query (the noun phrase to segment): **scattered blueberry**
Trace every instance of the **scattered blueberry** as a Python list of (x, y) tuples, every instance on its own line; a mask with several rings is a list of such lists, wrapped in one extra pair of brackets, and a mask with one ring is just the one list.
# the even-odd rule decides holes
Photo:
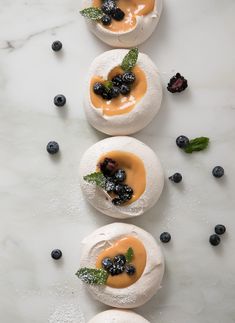
[(93, 89), (94, 93), (98, 95), (102, 95), (105, 91), (105, 88), (103, 84), (99, 82), (96, 82), (93, 87)]
[(112, 80), (112, 82), (114, 86), (119, 87), (123, 84), (122, 75), (120, 74), (118, 75), (116, 75)]
[(223, 225), (219, 224), (217, 225), (216, 225), (215, 229), (215, 233), (219, 235), (223, 235), (226, 231), (226, 227)]
[(58, 153), (59, 149), (59, 145), (58, 143), (54, 141), (50, 141), (47, 145), (47, 152), (50, 154), (54, 154)]
[(178, 147), (182, 149), (187, 147), (189, 143), (189, 138), (183, 135), (180, 136), (176, 139), (176, 143)]
[(120, 8), (116, 8), (111, 14), (112, 14), (112, 18), (117, 21), (122, 21), (124, 19), (125, 15), (125, 14)]
[(108, 0), (104, 1), (104, 2), (101, 7), (101, 10), (107, 15), (109, 15), (115, 12), (116, 8), (116, 4), (115, 1), (111, 0)]
[(51, 46), (53, 51), (57, 51), (56, 52), (61, 50), (62, 48), (62, 43), (61, 42), (57, 40), (58, 41), (54, 41), (52, 44), (52, 46)]
[(129, 86), (125, 84), (122, 84), (120, 87), (120, 92), (122, 95), (126, 95), (130, 93), (131, 90)]
[(211, 235), (209, 241), (211, 245), (215, 246), (219, 245), (221, 241), (220, 237), (216, 234), (212, 234), (214, 235)]
[(180, 183), (182, 180), (182, 175), (180, 173), (176, 173), (170, 177), (168, 178), (175, 183)]
[(126, 177), (126, 173), (125, 170), (119, 169), (115, 172), (114, 176), (115, 180), (120, 183), (125, 181)]
[(115, 256), (113, 260), (113, 263), (116, 265), (124, 266), (126, 263), (126, 259), (125, 255), (121, 254), (116, 256)]
[(101, 19), (101, 21), (103, 25), (108, 26), (112, 23), (112, 18), (108, 15), (104, 15)]
[(109, 176), (113, 175), (117, 168), (117, 162), (110, 158), (105, 158), (103, 162), (99, 165), (101, 171), (105, 176)]
[(166, 243), (170, 242), (171, 238), (171, 237), (170, 233), (166, 232), (163, 232), (160, 236), (160, 238), (161, 242)]
[(132, 84), (134, 83), (136, 78), (134, 73), (130, 72), (127, 72), (123, 74), (122, 78), (124, 83), (127, 84)]
[(66, 99), (64, 95), (60, 94), (58, 95), (56, 95), (54, 99), (54, 103), (57, 107), (61, 107), (65, 105), (66, 103)]
[(134, 275), (136, 271), (136, 270), (134, 266), (130, 264), (126, 265), (125, 269), (127, 274), (130, 276)]
[(223, 177), (225, 172), (224, 173), (224, 168), (220, 166), (216, 166), (213, 170), (212, 173), (214, 177), (219, 178)]
[(58, 249), (56, 249), (51, 252), (51, 257), (56, 260), (59, 260), (62, 256), (62, 251)]
[(102, 266), (105, 270), (109, 270), (113, 265), (113, 263), (112, 259), (107, 257), (108, 258), (104, 258), (102, 261)]
[(167, 88), (169, 92), (173, 93), (180, 92), (184, 91), (188, 86), (188, 83), (186, 79), (179, 73), (176, 74), (176, 75), (171, 78), (169, 83), (168, 84)]

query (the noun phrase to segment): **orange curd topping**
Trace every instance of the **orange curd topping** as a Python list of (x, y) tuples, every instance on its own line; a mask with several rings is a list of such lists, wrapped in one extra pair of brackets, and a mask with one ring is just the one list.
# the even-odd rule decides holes
[[(111, 25), (107, 26), (103, 26), (106, 28), (114, 32), (125, 32), (133, 28), (136, 24), (136, 17), (139, 16), (143, 16), (148, 14), (154, 10), (155, 2), (155, 0), (118, 0), (117, 2), (117, 6), (124, 11), (125, 15), (125, 18), (121, 21), (115, 21), (113, 18)], [(101, 7), (102, 3), (102, 0), (93, 0), (93, 6), (96, 7)]]
[(134, 275), (130, 276), (125, 272), (117, 276), (113, 276), (109, 275), (108, 279), (106, 284), (111, 287), (116, 288), (124, 288), (129, 286), (133, 284), (140, 278), (144, 271), (146, 264), (146, 260), (147, 256), (145, 248), (141, 241), (136, 238), (132, 236), (127, 237), (123, 238), (118, 241), (111, 247), (103, 251), (98, 257), (96, 264), (96, 268), (102, 268), (102, 260), (107, 257), (113, 258), (120, 254), (126, 254), (127, 250), (131, 247), (134, 252), (134, 256), (131, 263), (135, 267), (136, 271)]
[(98, 160), (98, 165), (103, 162), (105, 158), (110, 158), (117, 162), (119, 169), (125, 170), (126, 174), (126, 179), (124, 183), (129, 186), (133, 189), (134, 193), (130, 201), (126, 202), (125, 205), (131, 204), (140, 198), (140, 197), (144, 192), (146, 188), (146, 174), (145, 167), (143, 161), (139, 157), (134, 154), (129, 152), (119, 151), (110, 151), (101, 157), (99, 161)]
[[(141, 100), (141, 99), (145, 94), (147, 90), (147, 80), (144, 72), (137, 64), (132, 70), (135, 75), (136, 79), (134, 83), (131, 87), (131, 91), (129, 95), (125, 96), (120, 95), (120, 96), (109, 101), (106, 100), (94, 93), (93, 87), (96, 82), (101, 82), (102, 84), (105, 80), (102, 77), (94, 76), (91, 81), (90, 88), (90, 93), (91, 101), (94, 107), (102, 110), (104, 115), (110, 116), (119, 115), (123, 114), (128, 113), (134, 108), (137, 102)], [(114, 77), (119, 74), (123, 74), (124, 72), (121, 67), (116, 67), (108, 74), (108, 80), (110, 80)]]

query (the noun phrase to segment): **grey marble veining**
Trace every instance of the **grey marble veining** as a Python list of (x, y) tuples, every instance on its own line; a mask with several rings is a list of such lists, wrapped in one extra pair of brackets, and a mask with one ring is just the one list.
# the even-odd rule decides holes
[[(79, 13), (80, 1), (70, 0), (0, 0), (0, 213), (0, 323), (83, 323), (106, 307), (91, 299), (74, 275), (78, 267), (81, 239), (98, 227), (114, 221), (110, 218), (98, 213), (88, 205), (81, 195), (78, 183), (78, 163), (84, 151), (92, 144), (105, 137), (91, 128), (87, 123), (82, 108), (82, 96), (87, 70), (93, 58), (109, 48), (89, 33)], [(157, 240), (162, 230), (171, 232), (173, 239), (169, 245), (163, 246), (167, 267), (162, 289), (149, 303), (136, 311), (153, 323), (235, 323), (235, 262), (234, 258), (235, 206), (234, 194), (235, 190), (235, 63), (234, 59), (235, 43), (235, 2), (231, 0), (222, 1), (214, 0), (165, 0), (165, 8), (159, 26), (152, 38), (139, 48), (150, 55), (161, 71), (164, 88), (171, 75), (178, 71), (187, 77), (190, 86), (187, 91), (176, 97), (165, 91), (163, 105), (156, 119), (145, 129), (134, 136), (153, 148), (158, 154), (163, 164), (166, 178), (166, 186), (158, 204), (143, 217), (130, 221), (150, 231)], [(187, 156), (175, 148), (175, 139), (180, 133), (193, 137), (203, 135), (211, 137), (211, 147), (205, 152)], [(219, 247), (215, 249), (208, 244), (208, 238), (217, 223), (224, 223), (228, 230)], [(62, 150), (58, 157), (52, 158), (45, 151), (46, 143), (51, 140), (58, 141)], [(65, 93), (68, 103), (66, 108), (58, 109), (53, 106), (53, 97), (59, 93)], [(226, 176), (219, 182), (211, 176), (212, 168), (218, 164), (226, 169)], [(167, 177), (176, 171), (182, 172), (184, 179), (182, 185), (177, 186), (167, 181)], [(50, 251), (54, 248), (62, 248), (64, 256), (60, 264), (50, 260)], [(63, 51), (57, 55), (50, 50), (51, 42), (59, 38), (63, 43)]]

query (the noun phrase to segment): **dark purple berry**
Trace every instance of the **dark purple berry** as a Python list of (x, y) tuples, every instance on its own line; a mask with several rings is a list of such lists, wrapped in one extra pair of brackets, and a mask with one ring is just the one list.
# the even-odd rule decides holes
[(114, 198), (112, 201), (113, 205), (117, 206), (121, 206), (123, 203), (123, 201), (119, 198)]
[(126, 185), (122, 184), (120, 184), (120, 183), (116, 185), (115, 188), (114, 192), (118, 195), (122, 195), (122, 194), (126, 193)]
[(116, 4), (115, 1), (111, 0), (105, 0), (101, 7), (101, 9), (106, 15), (110, 15), (115, 12), (116, 8)]
[(129, 86), (125, 84), (122, 84), (120, 88), (120, 92), (122, 95), (126, 95), (130, 93), (131, 90)]
[(115, 180), (120, 183), (125, 181), (126, 177), (126, 173), (125, 170), (119, 169), (115, 172), (114, 176)]
[(117, 21), (122, 21), (124, 19), (125, 15), (125, 13), (119, 8), (117, 8), (113, 11), (115, 12), (110, 13), (112, 14), (112, 18)]
[(169, 92), (173, 93), (180, 92), (184, 91), (188, 86), (188, 83), (186, 79), (179, 73), (176, 74), (176, 75), (171, 78), (169, 83), (168, 84), (167, 88)]
[(124, 266), (126, 263), (126, 259), (125, 255), (121, 254), (116, 256), (115, 256), (113, 260), (113, 263), (116, 265)]
[(51, 252), (51, 257), (56, 260), (59, 260), (62, 256), (62, 251), (58, 249), (56, 249)]
[(54, 141), (50, 141), (47, 145), (47, 152), (50, 154), (54, 154), (58, 153), (59, 149), (59, 145), (58, 143)]
[(103, 99), (108, 100), (106, 101), (110, 101), (112, 99), (112, 95), (111, 91), (104, 91), (101, 95)]
[(211, 245), (215, 246), (219, 245), (221, 241), (220, 237), (216, 234), (214, 234), (210, 236), (209, 241)]
[(216, 225), (215, 229), (215, 233), (219, 235), (223, 235), (226, 231), (226, 227), (223, 225), (219, 224), (217, 225)]
[(170, 242), (171, 238), (171, 237), (170, 233), (166, 232), (163, 232), (160, 236), (160, 238), (161, 242), (166, 243)]
[(127, 72), (123, 74), (122, 78), (124, 83), (127, 84), (132, 84), (134, 83), (136, 78), (134, 73), (130, 72)]
[(213, 170), (212, 173), (214, 177), (219, 178), (223, 177), (225, 172), (224, 173), (224, 168), (220, 166), (216, 166)]
[(176, 173), (170, 177), (168, 178), (175, 183), (180, 183), (182, 180), (182, 175), (180, 173)]
[(51, 46), (53, 51), (57, 51), (56, 52), (61, 50), (62, 48), (62, 43), (61, 42), (57, 40), (58, 41), (54, 41), (52, 44), (52, 46)]
[(93, 87), (93, 89), (94, 93), (98, 95), (102, 95), (105, 91), (105, 88), (103, 84), (99, 82), (96, 82)]
[(66, 103), (66, 97), (64, 95), (60, 94), (58, 95), (56, 95), (54, 99), (54, 103), (57, 107), (61, 107), (65, 105)]
[(126, 265), (125, 269), (127, 274), (130, 276), (133, 276), (136, 272), (136, 270), (134, 266), (130, 264)]
[(176, 140), (176, 143), (178, 147), (182, 149), (187, 147), (189, 144), (189, 138), (183, 135), (179, 136)]
[(110, 89), (111, 94), (112, 98), (117, 98), (119, 96), (120, 92), (119, 88), (118, 87), (114, 87)]
[(108, 15), (104, 15), (101, 19), (101, 21), (103, 25), (108, 26), (112, 23), (112, 18)]
[(114, 191), (116, 186), (116, 184), (112, 181), (107, 180), (105, 184), (105, 190), (109, 193)]
[(112, 80), (113, 86), (119, 87), (123, 84), (122, 75), (120, 74), (118, 75), (116, 75)]
[(113, 175), (116, 170), (118, 165), (117, 165), (116, 161), (112, 160), (114, 159), (109, 158), (105, 158), (103, 162), (99, 165), (101, 171), (105, 176), (109, 176)]

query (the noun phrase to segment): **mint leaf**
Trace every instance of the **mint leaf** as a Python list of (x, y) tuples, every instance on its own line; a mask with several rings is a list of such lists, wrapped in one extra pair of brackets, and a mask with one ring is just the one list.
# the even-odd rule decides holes
[(112, 81), (111, 81), (108, 80), (104, 82), (104, 87), (105, 87), (107, 91), (109, 91), (113, 88), (113, 84)]
[(84, 268), (79, 269), (77, 273), (76, 272), (77, 277), (87, 284), (96, 285), (102, 285), (106, 284), (108, 278), (108, 274), (105, 270), (101, 269), (93, 269), (84, 267)]
[(205, 137), (201, 137), (193, 139), (192, 139), (184, 150), (187, 153), (191, 153), (195, 151), (199, 151), (203, 150), (207, 148), (209, 144), (209, 138)]
[(106, 179), (104, 175), (100, 172), (95, 172), (90, 174), (89, 174), (83, 177), (83, 178), (86, 182), (94, 184), (100, 187), (105, 188)]
[(130, 263), (132, 261), (134, 254), (133, 248), (130, 247), (127, 251), (125, 255), (126, 259), (127, 262)]
[(138, 58), (139, 52), (138, 48), (132, 48), (124, 58), (122, 62), (121, 66), (124, 71), (128, 71), (132, 70), (132, 68), (136, 65)]
[(86, 18), (90, 19), (91, 20), (98, 21), (102, 19), (100, 18), (102, 18), (104, 14), (102, 10), (100, 8), (92, 7), (88, 7), (90, 8), (86, 8), (81, 11), (80, 10), (80, 14)]

